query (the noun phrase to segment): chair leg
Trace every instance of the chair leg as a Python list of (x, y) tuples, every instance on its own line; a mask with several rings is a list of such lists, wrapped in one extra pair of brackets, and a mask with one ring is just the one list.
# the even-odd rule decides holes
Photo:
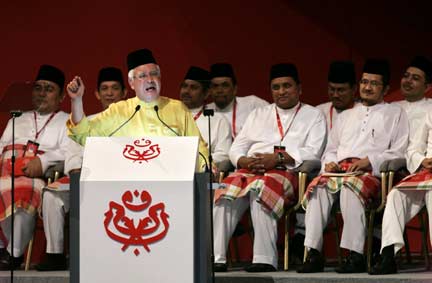
[(375, 211), (376, 213), (375, 209), (372, 209), (369, 214), (368, 232), (367, 239), (367, 268), (369, 273), (372, 269), (372, 253), (373, 237), (374, 225)]
[(405, 250), (406, 258), (408, 264), (411, 264), (412, 260), (411, 259), (410, 246), (409, 241), (407, 235), (407, 229), (405, 229), (403, 237), (404, 237), (405, 246)]
[(285, 213), (285, 231), (284, 254), (284, 271), (288, 271), (289, 267), (289, 219), (290, 213)]
[(30, 266), (32, 254), (33, 245), (34, 241), (34, 234), (33, 236), (29, 242), (27, 250), (26, 260), (25, 265), (25, 271), (28, 271)]
[(426, 229), (424, 218), (422, 213), (419, 214), (419, 219), (422, 236), (422, 253), (424, 256), (425, 262), (425, 266), (426, 270), (429, 270), (430, 264), (429, 259), (429, 255), (427, 239), (427, 227)]

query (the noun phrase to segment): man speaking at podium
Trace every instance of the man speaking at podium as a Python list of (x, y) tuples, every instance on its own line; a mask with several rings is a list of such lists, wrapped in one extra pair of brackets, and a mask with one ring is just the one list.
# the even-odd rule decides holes
[[(84, 85), (80, 77), (76, 76), (67, 86), (67, 92), (71, 99), (71, 116), (67, 123), (69, 130), (69, 136), (83, 146), (87, 136), (200, 136), (199, 151), (203, 156), (207, 156), (207, 149), (191, 114), (183, 103), (178, 100), (168, 98), (160, 95), (161, 87), (161, 72), (151, 51), (147, 49), (141, 49), (131, 52), (127, 57), (129, 86), (135, 91), (136, 96), (126, 100), (111, 104), (110, 107), (90, 120), (85, 115), (82, 101), (84, 90)], [(199, 168), (204, 168), (206, 161), (200, 157), (199, 162)]]

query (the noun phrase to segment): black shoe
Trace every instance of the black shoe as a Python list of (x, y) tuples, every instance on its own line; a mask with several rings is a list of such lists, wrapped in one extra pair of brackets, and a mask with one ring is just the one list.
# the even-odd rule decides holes
[(315, 249), (310, 249), (307, 256), (306, 261), (298, 268), (296, 269), (297, 273), (310, 273), (323, 272), (324, 268), (324, 259), (319, 251)]
[[(1, 260), (0, 261), (0, 270), (11, 270), (11, 263), (12, 257), (6, 251), (7, 255)], [(13, 270), (19, 269), (24, 260), (24, 257), (22, 256), (18, 257), (14, 257), (13, 260)]]
[(351, 250), (349, 255), (342, 264), (342, 265), (334, 270), (338, 273), (359, 273), (366, 272), (366, 266), (364, 257), (362, 254), (352, 251)]
[(276, 271), (276, 268), (273, 266), (269, 264), (261, 263), (252, 263), (252, 264), (245, 267), (244, 270), (248, 272), (271, 272)]
[(216, 272), (225, 272), (227, 271), (227, 267), (226, 263), (214, 263), (213, 266), (213, 271)]
[(67, 270), (67, 268), (66, 257), (62, 254), (51, 254), (47, 253), (45, 258), (44, 261), (37, 265), (35, 266), (36, 270), (41, 271), (54, 271)]
[(393, 274), (397, 273), (397, 265), (394, 256), (387, 256), (383, 255), (379, 261), (373, 266), (371, 271), (368, 273), (371, 275), (376, 275)]

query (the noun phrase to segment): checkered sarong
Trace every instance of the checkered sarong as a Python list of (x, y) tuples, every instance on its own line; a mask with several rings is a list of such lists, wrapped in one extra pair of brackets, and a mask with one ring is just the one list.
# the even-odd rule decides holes
[(269, 170), (263, 175), (257, 175), (252, 173), (246, 169), (240, 169), (230, 175), (222, 181), (221, 188), (215, 191), (215, 202), (222, 198), (230, 200), (234, 200), (238, 198), (244, 197), (251, 191), (257, 193), (259, 203), (277, 219), (278, 219), (284, 214), (284, 205), (289, 205), (295, 202), (297, 197), (298, 183), (297, 175), (295, 172), (279, 170)]
[[(344, 187), (354, 192), (359, 198), (364, 207), (369, 207), (375, 205), (380, 195), (380, 180), (369, 172), (367, 172), (361, 175), (337, 177), (326, 177), (321, 175), (313, 179), (307, 188), (302, 203), (303, 208), (306, 209), (309, 200), (315, 188), (320, 189), (327, 189), (331, 193), (337, 193)], [(354, 158), (349, 160), (340, 161), (340, 168), (348, 168), (349, 164), (354, 162)]]
[(432, 188), (432, 172), (426, 169), (422, 169), (420, 172), (413, 174), (410, 175), (401, 180), (401, 182), (395, 186), (396, 189), (405, 190), (414, 190), (412, 189), (421, 190), (431, 190)]
[[(14, 204), (15, 210), (19, 208), (23, 209), (29, 213), (35, 213), (38, 209), (41, 203), (41, 191), (45, 183), (42, 179), (34, 178), (30, 178), (23, 176), (15, 177), (15, 184)], [(12, 155), (12, 147), (5, 148), (1, 156), (0, 165), (0, 221), (1, 221), (10, 216), (12, 211), (11, 198), (11, 181), (9, 163), (10, 165), (10, 158)], [(25, 146), (21, 145), (15, 145), (15, 152), (16, 156), (22, 156), (24, 152)]]

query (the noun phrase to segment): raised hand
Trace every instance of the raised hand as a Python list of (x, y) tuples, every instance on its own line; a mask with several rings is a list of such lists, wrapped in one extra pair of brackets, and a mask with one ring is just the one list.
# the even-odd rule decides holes
[(73, 100), (77, 98), (81, 98), (84, 94), (85, 87), (82, 80), (79, 76), (75, 76), (73, 80), (67, 84), (67, 92), (70, 98)]

